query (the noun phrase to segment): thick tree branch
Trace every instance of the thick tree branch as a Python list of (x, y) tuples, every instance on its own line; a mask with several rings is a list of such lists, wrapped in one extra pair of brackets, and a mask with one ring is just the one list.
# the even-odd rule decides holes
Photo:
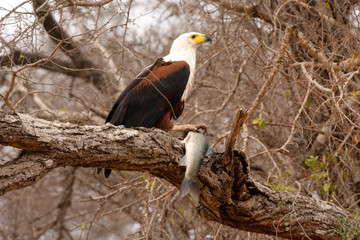
[[(31, 117), (25, 114), (11, 115), (0, 113), (0, 144), (12, 146), (26, 151), (17, 159), (2, 166), (0, 178), (2, 181), (0, 185), (0, 193), (4, 193), (11, 190), (33, 184), (40, 178), (53, 169), (60, 166), (73, 166), (96, 167), (110, 168), (128, 170), (146, 171), (166, 168), (169, 160), (176, 163), (177, 157), (183, 154), (182, 144), (159, 130), (142, 129), (142, 130), (125, 129), (121, 127), (115, 127), (109, 124), (104, 126), (80, 126), (67, 123), (53, 122)], [(28, 167), (36, 164), (36, 172)], [(156, 165), (151, 159), (158, 159)], [(143, 149), (138, 147), (143, 145)], [(122, 162), (118, 159), (126, 160)]]
[(80, 57), (81, 53), (75, 43), (71, 40), (70, 36), (60, 25), (55, 19), (50, 12), (50, 8), (46, 0), (34, 0), (34, 9), (39, 21), (42, 23), (44, 28), (52, 40), (56, 44), (63, 42), (61, 46), (62, 49), (68, 56), (74, 58), (77, 62), (80, 61), (75, 59)]
[[(55, 19), (52, 14), (49, 6), (46, 0), (33, 0), (34, 7), (36, 15), (51, 39), (57, 44), (61, 43), (61, 48), (66, 55), (70, 57), (74, 65), (79, 69), (99, 69), (99, 66), (95, 64), (92, 60), (89, 60), (81, 50), (79, 46), (74, 42), (70, 36), (61, 26)], [(93, 83), (95, 87), (99, 89), (103, 89), (106, 81), (110, 77), (108, 77), (103, 73), (99, 71), (85, 71), (85, 77), (88, 81)]]
[[(23, 66), (27, 64), (31, 64), (36, 62), (42, 59), (49, 59), (49, 56), (48, 56), (34, 52), (24, 52), (20, 50), (16, 50), (8, 55), (0, 56), (0, 66), (8, 66), (18, 65)], [(85, 71), (79, 71), (74, 64), (68, 61), (57, 58), (52, 58), (50, 60), (36, 66), (55, 72), (59, 72), (70, 76), (77, 77), (82, 77), (87, 78)]]
[[(0, 144), (16, 147), (27, 150), (16, 159), (0, 166), (0, 193), (3, 194), (12, 190), (30, 185), (34, 183), (54, 168), (62, 166), (114, 168), (123, 170), (146, 171), (164, 179), (179, 188), (184, 174), (184, 168), (178, 166), (179, 158), (184, 155), (183, 145), (163, 131), (155, 129), (127, 129), (110, 125), (98, 126), (82, 126), (66, 123), (46, 121), (23, 114), (7, 114), (0, 111)], [(302, 239), (306, 237), (313, 239), (340, 239), (330, 233), (335, 228), (339, 219), (346, 217), (347, 212), (334, 204), (301, 195), (297, 193), (277, 192), (262, 184), (252, 179), (248, 172), (244, 155), (234, 152), (233, 168), (235, 172), (230, 177), (222, 166), (223, 154), (213, 154), (203, 162), (199, 176), (201, 193), (199, 212), (205, 219), (248, 231), (257, 232), (295, 239)]]

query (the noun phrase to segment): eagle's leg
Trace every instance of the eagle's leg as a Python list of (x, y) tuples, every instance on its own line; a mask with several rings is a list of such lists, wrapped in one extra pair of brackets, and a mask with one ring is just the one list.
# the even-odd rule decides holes
[(173, 125), (173, 128), (169, 130), (173, 131), (177, 131), (186, 132), (197, 129), (201, 128), (203, 129), (207, 129), (206, 125), (204, 124), (199, 124), (195, 125), (191, 124), (183, 124), (179, 125)]
[(165, 131), (170, 131), (168, 130), (175, 131), (186, 132), (197, 129), (201, 128), (203, 129), (207, 129), (206, 125), (204, 124), (199, 124), (195, 125), (191, 124), (187, 124), (175, 125), (171, 123), (172, 112), (170, 111), (168, 111), (161, 117), (155, 125), (156, 128), (159, 128)]

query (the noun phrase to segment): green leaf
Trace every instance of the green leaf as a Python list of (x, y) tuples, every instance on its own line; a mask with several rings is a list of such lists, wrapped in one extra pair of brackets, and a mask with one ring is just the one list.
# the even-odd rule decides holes
[(252, 124), (258, 124), (259, 122), (260, 120), (261, 122), (262, 118), (255, 118), (252, 122)]
[(266, 124), (265, 123), (264, 119), (262, 119), (259, 124), (260, 129), (264, 129)]
[(332, 156), (329, 152), (326, 158), (327, 163), (328, 162), (332, 161)]
[(322, 188), (322, 189), (324, 193), (328, 193), (329, 192), (329, 188), (330, 188), (329, 184), (325, 183)]
[(320, 175), (318, 174), (312, 174), (311, 177), (311, 179), (319, 179), (320, 177)]
[(22, 54), (21, 53), (20, 58), (24, 58), (24, 55)]
[(290, 227), (286, 227), (286, 231), (289, 231), (290, 229)]
[(171, 224), (174, 225), (174, 219), (172, 214), (171, 217)]
[(331, 104), (331, 100), (328, 99), (326, 102), (326, 103), (330, 108)]
[(317, 161), (315, 160), (317, 159), (312, 156), (308, 157), (310, 158), (305, 159), (305, 164), (310, 167), (314, 167), (315, 166)]
[(353, 91), (352, 90), (351, 95), (355, 96), (360, 92), (356, 91)]
[(306, 107), (309, 108), (310, 106), (311, 100), (309, 96), (306, 101)]
[(289, 88), (287, 91), (286, 89), (285, 95), (287, 99), (289, 99), (291, 95), (291, 91)]
[(326, 1), (325, 5), (327, 9), (331, 9), (331, 7), (329, 3), (327, 2)]
[(184, 213), (184, 208), (185, 207), (181, 206), (180, 211), (183, 215)]
[(81, 229), (85, 229), (85, 223), (83, 223), (81, 227)]

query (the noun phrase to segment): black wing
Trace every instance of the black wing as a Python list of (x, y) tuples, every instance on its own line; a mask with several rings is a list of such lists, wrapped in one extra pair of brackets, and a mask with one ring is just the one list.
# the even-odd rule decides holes
[(155, 63), (143, 71), (122, 93), (116, 101), (105, 122), (109, 122), (115, 125), (123, 125), (126, 127), (153, 127), (157, 122), (166, 112), (171, 111), (179, 104), (187, 83), (190, 73), (189, 65), (185, 61), (165, 62), (161, 59), (158, 59)]

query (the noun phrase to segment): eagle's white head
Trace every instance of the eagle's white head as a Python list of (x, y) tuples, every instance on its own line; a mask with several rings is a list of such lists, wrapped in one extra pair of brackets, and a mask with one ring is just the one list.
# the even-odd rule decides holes
[(210, 37), (204, 34), (195, 32), (188, 32), (190, 33), (185, 33), (181, 35), (174, 40), (170, 50), (170, 54), (174, 53), (172, 54), (180, 53), (186, 49), (188, 49), (195, 52), (201, 44), (202, 43), (206, 42), (211, 41)]
[(192, 85), (194, 81), (194, 75), (196, 64), (196, 52), (200, 45), (205, 42), (211, 42), (211, 38), (207, 35), (201, 33), (195, 32), (188, 32), (190, 33), (185, 33), (176, 38), (173, 42), (169, 54), (163, 58), (166, 61), (185, 61), (189, 64), (190, 68), (190, 74), (187, 87), (184, 92), (183, 99), (186, 98)]

